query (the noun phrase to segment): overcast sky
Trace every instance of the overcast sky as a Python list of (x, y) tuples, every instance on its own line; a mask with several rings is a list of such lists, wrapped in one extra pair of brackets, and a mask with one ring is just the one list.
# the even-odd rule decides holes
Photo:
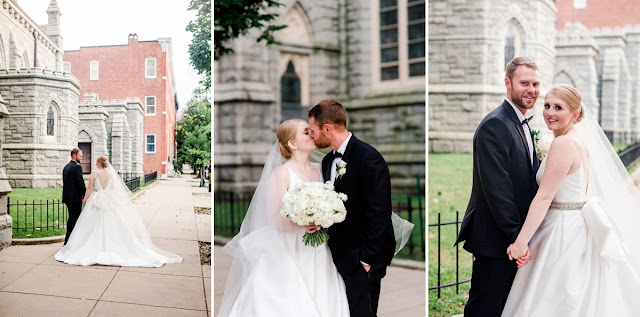
[[(148, 41), (169, 36), (172, 40), (174, 72), (180, 109), (186, 108), (186, 102), (190, 99), (193, 89), (198, 86), (198, 81), (202, 78), (189, 63), (188, 46), (192, 37), (185, 29), (189, 21), (195, 18), (196, 12), (187, 10), (190, 0), (173, 0), (167, 1), (145, 0), (57, 0), (61, 13), (61, 25), (64, 50), (76, 50), (83, 46), (114, 45), (126, 45), (129, 33), (137, 33), (139, 41)], [(17, 0), (18, 4), (40, 25), (46, 24), (48, 20), (46, 10), (52, 0)]]

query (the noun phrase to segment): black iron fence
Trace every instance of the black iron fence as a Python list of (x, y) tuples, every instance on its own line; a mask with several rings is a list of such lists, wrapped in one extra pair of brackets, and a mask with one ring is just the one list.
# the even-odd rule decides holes
[(157, 179), (157, 171), (152, 172), (147, 174), (145, 174), (145, 185), (150, 183)]
[[(231, 237), (238, 233), (252, 197), (253, 193), (229, 191), (222, 191), (216, 190), (214, 194), (214, 226), (215, 234), (221, 236)], [(426, 251), (425, 243), (424, 210), (422, 197), (407, 195), (406, 198), (397, 196), (392, 206), (395, 213), (402, 218), (410, 221), (415, 225), (410, 238), (404, 248), (400, 251), (399, 256), (419, 260), (424, 260)]]
[(66, 205), (59, 200), (33, 201), (17, 201), (13, 204), (9, 196), (7, 199), (7, 208), (9, 216), (13, 217), (12, 224), (12, 229), (17, 232), (36, 231), (60, 229), (65, 228), (68, 217), (68, 211)]
[(631, 167), (640, 160), (640, 143), (636, 143), (636, 144), (631, 145), (626, 148), (620, 152), (618, 154), (624, 166), (628, 169)]
[[(437, 285), (429, 286), (429, 291), (433, 290), (437, 290), (437, 297), (440, 298), (442, 288), (451, 287), (456, 286), (456, 293), (459, 293), (459, 285), (470, 282), (471, 278), (466, 278), (460, 281), (460, 247), (459, 245), (455, 247), (455, 282), (453, 282), (442, 284), (442, 278), (441, 274), (442, 270), (442, 247), (443, 243), (442, 234), (442, 227), (449, 226), (455, 226), (455, 237), (457, 237), (462, 222), (459, 216), (459, 211), (456, 211), (456, 221), (446, 222), (441, 222), (441, 213), (438, 213), (438, 219), (436, 224), (429, 224), (429, 228), (437, 228), (437, 239)], [(447, 241), (443, 244), (445, 248), (451, 248), (456, 241)]]

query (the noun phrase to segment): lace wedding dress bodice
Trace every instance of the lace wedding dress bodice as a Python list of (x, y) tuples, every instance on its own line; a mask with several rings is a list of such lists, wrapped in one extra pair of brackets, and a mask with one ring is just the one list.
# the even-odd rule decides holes
[[(583, 162), (579, 168), (579, 169), (570, 174), (567, 175), (555, 194), (553, 201), (555, 203), (584, 203), (587, 199), (587, 181)], [(540, 184), (546, 167), (547, 160), (546, 156), (541, 163), (538, 171), (536, 175), (536, 180), (538, 184)]]

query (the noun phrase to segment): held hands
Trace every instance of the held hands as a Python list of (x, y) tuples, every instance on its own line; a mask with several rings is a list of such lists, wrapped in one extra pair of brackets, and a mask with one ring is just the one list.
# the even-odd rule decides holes
[(513, 244), (512, 244), (508, 247), (507, 251), (510, 260), (516, 259), (518, 268), (525, 266), (532, 259), (530, 255), (530, 252), (528, 246), (522, 249), (518, 248)]

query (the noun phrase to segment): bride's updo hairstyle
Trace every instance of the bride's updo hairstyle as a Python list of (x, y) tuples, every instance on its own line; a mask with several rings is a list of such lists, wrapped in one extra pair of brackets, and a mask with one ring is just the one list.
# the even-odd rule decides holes
[(277, 137), (279, 142), (281, 155), (286, 159), (290, 159), (292, 155), (292, 151), (289, 147), (288, 142), (291, 140), (295, 139), (299, 123), (306, 123), (306, 121), (299, 119), (290, 119), (281, 123), (276, 132)]
[(107, 157), (103, 156), (99, 156), (101, 157), (98, 157), (97, 162), (98, 167), (103, 168), (107, 168)]
[(579, 116), (575, 119), (574, 123), (580, 122), (584, 116), (584, 110), (581, 103), (581, 95), (579, 91), (574, 87), (570, 85), (562, 84), (553, 87), (549, 90), (547, 94), (551, 94), (561, 99), (569, 108), (571, 112), (579, 111)]

